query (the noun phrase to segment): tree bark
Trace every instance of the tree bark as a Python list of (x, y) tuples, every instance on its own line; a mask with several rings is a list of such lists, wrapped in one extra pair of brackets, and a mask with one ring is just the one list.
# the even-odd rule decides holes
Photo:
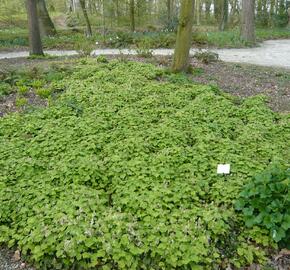
[(120, 26), (120, 13), (119, 4), (119, 0), (115, 0), (116, 15), (117, 19), (117, 26)]
[(224, 31), (227, 27), (228, 21), (229, 5), (228, 0), (222, 0), (221, 3), (221, 10), (220, 10), (221, 12), (219, 25), (219, 29), (220, 31)]
[(30, 55), (44, 55), (42, 45), (40, 34), (39, 25), (39, 23), (37, 11), (37, 0), (26, 0), (27, 13), (28, 17), (29, 38), (30, 50)]
[(209, 23), (210, 17), (211, 17), (210, 14), (211, 16), (210, 12), (212, 1), (210, 0), (206, 0), (205, 5), (205, 15), (207, 23)]
[(167, 17), (168, 23), (170, 23), (172, 16), (172, 0), (167, 0)]
[(219, 21), (220, 11), (220, 0), (214, 0), (214, 16), (217, 22)]
[(200, 0), (196, 0), (195, 3), (196, 9), (195, 7), (196, 17), (196, 23), (199, 27), (200, 23), (200, 13), (201, 11)]
[(56, 34), (56, 30), (54, 25), (49, 15), (46, 5), (45, 0), (38, 0), (37, 3), (38, 12), (39, 18), (39, 22), (40, 32), (42, 36), (53, 36)]
[(192, 33), (193, 16), (194, 10), (194, 0), (181, 0), (181, 7), (179, 21), (177, 36), (173, 62), (172, 69), (175, 72), (185, 71), (188, 67), (189, 55), (191, 45)]
[(92, 30), (88, 15), (87, 11), (86, 6), (85, 0), (79, 0), (80, 5), (85, 19), (87, 30), (87, 34), (88, 36), (92, 36)]
[(242, 3), (242, 8), (241, 27), (241, 38), (246, 41), (252, 43), (256, 42), (255, 41), (255, 0), (243, 0)]
[(134, 32), (135, 30), (135, 4), (134, 0), (130, 0), (130, 21), (131, 31)]

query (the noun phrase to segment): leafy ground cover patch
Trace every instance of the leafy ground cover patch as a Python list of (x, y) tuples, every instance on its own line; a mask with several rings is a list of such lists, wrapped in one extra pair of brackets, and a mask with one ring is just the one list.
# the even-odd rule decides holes
[(247, 227), (252, 227), (255, 225), (263, 226), (270, 230), (275, 241), (280, 243), (280, 245), (290, 248), (290, 196), (289, 192), (290, 180), (290, 169), (289, 169), (276, 165), (269, 168), (260, 174), (256, 175), (253, 179), (253, 181), (246, 185), (240, 195), (240, 197), (236, 204), (236, 209), (243, 211)]
[(50, 57), (39, 58), (26, 60), (31, 63), (35, 60), (39, 60), (41, 65), (35, 65), (32, 67), (26, 66), (25, 69), (21, 68), (21, 67), (17, 69), (13, 68), (1, 71), (0, 72), (0, 78), (3, 82), (0, 82), (0, 117), (10, 112), (31, 110), (36, 106), (46, 106), (50, 99), (55, 98), (59, 93), (64, 91), (64, 89), (58, 87), (57, 82), (63, 79), (64, 77), (69, 75), (72, 69), (64, 60), (64, 65), (56, 65), (54, 61), (50, 62)]
[[(0, 119), (0, 242), (18, 247), (25, 254), (41, 269), (91, 269), (211, 269), (246, 266), (254, 263), (265, 263), (269, 250), (278, 248), (269, 230), (258, 226), (246, 227), (241, 213), (235, 211), (235, 202), (243, 186), (273, 161), (289, 164), (289, 115), (275, 113), (265, 105), (263, 97), (253, 97), (241, 102), (213, 87), (194, 84), (186, 76), (173, 74), (149, 64), (121, 61), (104, 62), (91, 59), (82, 59), (75, 66), (75, 72), (56, 81), (57, 87), (67, 89), (57, 100), (51, 102), (47, 108), (38, 109), (26, 114), (11, 114)], [(232, 173), (225, 177), (216, 175), (216, 166), (220, 163), (231, 163)]]

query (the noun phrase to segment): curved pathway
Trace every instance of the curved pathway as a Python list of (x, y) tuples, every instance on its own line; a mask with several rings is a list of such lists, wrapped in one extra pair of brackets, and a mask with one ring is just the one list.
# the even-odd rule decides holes
[[(262, 43), (261, 46), (253, 48), (231, 49), (210, 49), (219, 54), (220, 60), (227, 62), (246, 63), (264, 66), (269, 66), (286, 68), (290, 69), (290, 39), (288, 40), (269, 40)], [(92, 56), (103, 55), (118, 55), (122, 54), (127, 55), (135, 55), (137, 54), (136, 50), (122, 49), (97, 49), (92, 52)], [(18, 52), (0, 52), (0, 59), (26, 57), (30, 54), (26, 51), (22, 51)], [(60, 51), (52, 50), (44, 52), (50, 55), (63, 56), (67, 56), (76, 55), (79, 53), (76, 51), (68, 50)], [(152, 51), (153, 55), (158, 55), (169, 56), (173, 54), (173, 49), (154, 49)], [(190, 53), (193, 55), (198, 49), (191, 49)]]

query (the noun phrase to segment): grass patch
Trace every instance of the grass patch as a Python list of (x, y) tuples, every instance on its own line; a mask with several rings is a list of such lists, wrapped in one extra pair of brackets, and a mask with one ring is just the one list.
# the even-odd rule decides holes
[(14, 28), (10, 27), (11, 28), (1, 29), (0, 32), (0, 49), (12, 48), (25, 47), (29, 46), (28, 35), (27, 30), (15, 27)]
[[(67, 90), (47, 108), (39, 109), (27, 114), (13, 114), (0, 119), (0, 231), (0, 242), (19, 247), (39, 268), (64, 269), (98, 268), (103, 269), (214, 269), (223, 265), (245, 266), (254, 262), (263, 263), (269, 249), (277, 247), (268, 230), (258, 227), (246, 228), (241, 215), (234, 210), (234, 203), (243, 186), (251, 181), (251, 177), (261, 171), (273, 160), (284, 162), (289, 160), (289, 137), (287, 116), (274, 113), (265, 106), (263, 97), (248, 98), (238, 107), (232, 98), (214, 87), (195, 85), (184, 75), (170, 74), (149, 64), (113, 61), (99, 64), (97, 60), (87, 59), (75, 63), (75, 72), (56, 82), (55, 86)], [(232, 173), (226, 177), (216, 175), (216, 166), (220, 163), (231, 163)]]
[[(89, 49), (91, 50), (98, 47), (113, 48), (127, 48), (142, 49), (147, 48), (151, 49), (158, 48), (174, 48), (175, 42), (175, 33), (169, 32), (141, 32), (133, 33), (124, 31), (122, 32), (110, 32), (103, 36), (100, 31), (95, 31), (94, 35), (89, 38), (85, 38), (83, 32), (74, 32), (70, 30), (59, 30), (57, 35), (53, 37), (43, 37), (43, 44), (45, 49), (70, 49), (82, 51)], [(193, 34), (193, 46), (205, 46), (223, 48), (231, 48), (252, 46), (254, 44), (248, 44), (244, 41), (240, 39), (238, 30), (231, 30), (222, 32), (214, 31), (204, 31), (196, 30)], [(28, 36), (27, 31), (19, 28), (12, 28), (10, 29), (5, 29), (0, 31), (0, 48), (4, 49), (7, 48), (28, 47)], [(283, 28), (279, 29), (256, 29), (257, 40), (261, 41), (269, 39), (277, 39), (290, 38), (290, 28)]]
[[(239, 32), (238, 30), (228, 30), (230, 31), (218, 32), (212, 32), (202, 33), (196, 34), (198, 42), (202, 44), (206, 44), (210, 46), (214, 46), (220, 48), (232, 48), (252, 46), (254, 44), (248, 44), (244, 41), (240, 39)], [(285, 39), (290, 38), (290, 28), (279, 28), (261, 29), (257, 28), (256, 33), (257, 41), (260, 42), (265, 40), (274, 39)]]

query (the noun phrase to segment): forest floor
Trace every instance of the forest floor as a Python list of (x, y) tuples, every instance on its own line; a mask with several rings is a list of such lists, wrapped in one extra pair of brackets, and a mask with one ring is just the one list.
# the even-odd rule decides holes
[[(290, 112), (290, 74), (288, 69), (268, 67), (263, 67), (249, 64), (229, 63), (218, 61), (206, 65), (192, 57), (191, 62), (192, 69), (190, 76), (193, 81), (203, 84), (210, 84), (216, 86), (226, 92), (234, 95), (243, 98), (255, 95), (264, 95), (268, 97), (268, 105), (275, 111), (286, 112)], [(5, 59), (0, 60), (0, 73), (10, 70), (20, 70), (37, 68), (42, 69), (52, 65), (58, 65), (63, 64), (68, 66), (73, 65), (75, 57), (71, 57), (65, 58), (59, 57), (55, 59), (36, 59), (32, 60), (27, 58)], [(111, 59), (124, 59), (136, 61), (148, 62), (166, 68), (170, 67), (171, 63), (171, 57), (165, 56), (146, 58), (135, 56), (126, 56), (107, 56)], [(15, 111), (19, 111), (19, 109), (15, 104), (17, 97), (17, 93), (13, 93), (3, 98), (0, 104), (0, 116)], [(34, 96), (29, 96), (29, 104), (34, 105), (45, 105), (44, 101)]]
[[(192, 67), (190, 77), (194, 82), (214, 85), (226, 92), (242, 98), (259, 94), (267, 95), (269, 101), (268, 104), (273, 110), (286, 113), (290, 111), (290, 75), (289, 70), (281, 68), (264, 67), (246, 64), (228, 63), (219, 61), (209, 64), (205, 64), (192, 58), (191, 63)], [(0, 60), (0, 74), (9, 70), (30, 69), (36, 68), (42, 69), (52, 65), (73, 65), (75, 58), (73, 57), (66, 58), (61, 57), (54, 59), (29, 59), (25, 58), (11, 59), (4, 59)], [(18, 254), (11, 251), (6, 248), (0, 247), (0, 270), (9, 270), (32, 269), (23, 262), (18, 256)], [(129, 60), (147, 62), (163, 67), (168, 68), (171, 63), (171, 57), (165, 56), (160, 57), (142, 58), (135, 56), (125, 56), (110, 56), (107, 58), (117, 58), (121, 60)], [(11, 112), (20, 110), (15, 104), (17, 93), (12, 93), (0, 101), (0, 116)], [(31, 97), (31, 105), (45, 106), (45, 102), (40, 102), (40, 99)]]

